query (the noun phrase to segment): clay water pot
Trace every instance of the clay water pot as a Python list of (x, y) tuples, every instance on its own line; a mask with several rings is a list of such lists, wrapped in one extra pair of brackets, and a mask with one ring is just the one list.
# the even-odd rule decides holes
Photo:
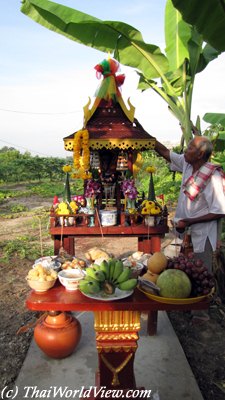
[(47, 316), (42, 320), (38, 322), (34, 329), (34, 338), (37, 344), (44, 353), (48, 356), (52, 358), (61, 359), (66, 357), (70, 355), (76, 348), (79, 343), (81, 336), (82, 331), (80, 322), (74, 317), (71, 314), (63, 312), (57, 312), (49, 312)]

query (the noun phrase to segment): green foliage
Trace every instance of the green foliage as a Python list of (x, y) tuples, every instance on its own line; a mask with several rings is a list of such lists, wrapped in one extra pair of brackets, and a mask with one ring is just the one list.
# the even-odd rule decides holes
[(13, 213), (18, 213), (26, 211), (28, 211), (28, 207), (23, 204), (16, 203), (18, 204), (13, 205), (10, 207), (10, 211)]
[(157, 156), (156, 154), (150, 151), (147, 151), (142, 154), (144, 160), (141, 171), (138, 175), (137, 182), (138, 190), (140, 194), (144, 192), (147, 199), (149, 184), (150, 175), (145, 170), (148, 166), (152, 165), (156, 167), (156, 171), (153, 175), (153, 178), (156, 196), (159, 195), (164, 194), (165, 202), (168, 203), (168, 202), (173, 203), (177, 201), (179, 193), (181, 182), (181, 174), (177, 173), (175, 175), (169, 169), (168, 163), (162, 158)]
[(211, 125), (208, 126), (204, 132), (204, 136), (207, 136), (213, 143), (215, 152), (216, 151), (221, 152), (225, 150), (225, 114), (212, 113), (208, 113), (204, 115), (203, 119), (207, 122), (211, 122)]
[(225, 51), (224, 31), (225, 29), (225, 19), (224, 2), (216, 0), (203, 0), (205, 1), (193, 0), (186, 1), (180, 0), (172, 0), (174, 5), (181, 13), (185, 21), (197, 27), (198, 32), (203, 36), (204, 41), (208, 42), (216, 49), (220, 51)]
[(67, 164), (69, 159), (65, 159), (53, 157), (44, 157), (32, 156), (28, 153), (21, 154), (20, 152), (14, 149), (4, 147), (0, 152), (0, 182), (8, 183), (9, 182), (17, 182), (19, 183), (28, 181), (39, 180), (47, 179), (51, 181), (63, 180), (64, 176), (62, 169), (63, 165)]
[(46, 197), (52, 197), (55, 195), (60, 196), (63, 194), (64, 188), (64, 184), (61, 180), (61, 182), (48, 182), (44, 181), (46, 182), (38, 182), (30, 184), (29, 187), (31, 193), (34, 194), (38, 195), (45, 198)]
[[(40, 244), (36, 241), (35, 237), (29, 236), (20, 236), (13, 240), (5, 241), (0, 243), (0, 248), (2, 255), (0, 261), (4, 262), (9, 261), (9, 259), (13, 257), (17, 257), (21, 259), (27, 259), (33, 261), (40, 257)], [(43, 254), (45, 256), (54, 254), (52, 247), (48, 247), (44, 249)]]

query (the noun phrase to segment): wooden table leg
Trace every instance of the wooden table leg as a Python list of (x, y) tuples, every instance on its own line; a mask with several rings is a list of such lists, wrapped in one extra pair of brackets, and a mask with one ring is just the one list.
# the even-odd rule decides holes
[(135, 354), (137, 348), (138, 332), (140, 329), (140, 311), (99, 311), (95, 313), (95, 320), (94, 325), (96, 333), (96, 345), (98, 353), (98, 362), (99, 366), (98, 377), (98, 383), (100, 387), (104, 386), (108, 389), (135, 389), (136, 385), (133, 366)]
[(138, 250), (143, 252), (146, 253), (153, 253), (161, 250), (161, 238), (158, 236), (151, 236), (153, 237), (149, 238), (138, 237)]
[(148, 312), (147, 330), (147, 331), (150, 336), (151, 336), (155, 335), (157, 332), (157, 327), (158, 315), (158, 311), (150, 311), (152, 312)]
[[(145, 253), (153, 253), (161, 250), (161, 238), (158, 236), (153, 236), (149, 239), (141, 238), (139, 236), (138, 241), (138, 249), (139, 251), (143, 251)], [(149, 313), (148, 314), (147, 331), (149, 335), (155, 335), (157, 332), (157, 315), (158, 315), (157, 311)]]
[(59, 254), (59, 250), (61, 245), (61, 240), (60, 236), (55, 236), (57, 235), (53, 236), (54, 244), (54, 255), (58, 255)]
[(75, 255), (75, 241), (74, 237), (70, 236), (63, 236), (62, 241), (61, 243), (61, 236), (57, 236), (56, 234), (53, 238), (54, 242), (54, 255), (58, 255), (59, 253), (60, 247), (62, 246), (67, 253), (73, 256)]
[(151, 243), (151, 239), (150, 238), (148, 239), (142, 237), (138, 237), (138, 251), (142, 251), (141, 252), (149, 254), (152, 253)]
[(158, 236), (152, 236), (151, 241), (151, 251), (152, 253), (159, 252), (161, 249), (161, 238)]

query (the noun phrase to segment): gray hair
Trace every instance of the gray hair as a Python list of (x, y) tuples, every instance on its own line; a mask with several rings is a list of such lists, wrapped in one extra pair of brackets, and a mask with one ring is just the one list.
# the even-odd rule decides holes
[(198, 149), (202, 151), (203, 152), (203, 156), (202, 157), (204, 161), (208, 161), (213, 151), (213, 145), (212, 143), (207, 137), (201, 136), (201, 139), (198, 144)]

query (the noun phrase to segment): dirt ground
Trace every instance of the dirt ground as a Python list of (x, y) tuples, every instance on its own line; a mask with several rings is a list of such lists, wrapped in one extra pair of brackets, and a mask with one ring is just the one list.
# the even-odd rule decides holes
[[(40, 315), (29, 311), (24, 307), (24, 302), (29, 289), (25, 280), (27, 272), (32, 267), (32, 262), (25, 259), (21, 260), (17, 257), (6, 263), (0, 263), (0, 278), (1, 282), (0, 303), (0, 352), (1, 356), (0, 371), (0, 393), (5, 386), (12, 388), (26, 355), (33, 333), (32, 326)], [(169, 317), (179, 339), (202, 393), (204, 400), (225, 400), (225, 394), (225, 312), (225, 305), (215, 298), (210, 305), (210, 320), (201, 325), (192, 325), (189, 313), (175, 312), (170, 313)], [(96, 244), (109, 250), (116, 256), (136, 249), (136, 240), (130, 239), (125, 241), (101, 239), (81, 239), (77, 240), (78, 255), (82, 256), (86, 250)], [(8, 236), (11, 240), (15, 237), (23, 234), (26, 216), (15, 219), (5, 219), (0, 216), (0, 240), (4, 240)], [(35, 209), (43, 205), (43, 199), (35, 198), (29, 198), (29, 205)], [(18, 335), (18, 330), (22, 327), (30, 328)], [(164, 245), (171, 241), (169, 234), (165, 239)], [(28, 201), (20, 198), (19, 203)], [(47, 200), (45, 205), (49, 205)]]

